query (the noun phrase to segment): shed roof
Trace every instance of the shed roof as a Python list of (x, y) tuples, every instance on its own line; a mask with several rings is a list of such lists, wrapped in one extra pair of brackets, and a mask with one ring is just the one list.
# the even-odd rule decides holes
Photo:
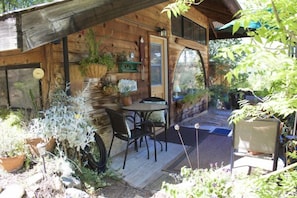
[[(22, 51), (26, 51), (54, 41), (81, 30), (109, 20), (146, 8), (168, 1), (166, 0), (99, 0), (59, 0), (52, 3), (47, 3), (23, 9), (18, 10), (0, 15), (0, 37), (2, 38), (0, 41), (0, 51), (16, 49), (21, 49)], [(235, 36), (230, 33), (218, 32), (215, 24), (222, 25), (232, 20), (234, 15), (240, 8), (240, 7), (236, 0), (204, 0), (201, 4), (193, 6), (198, 10), (207, 16), (209, 19), (211, 29), (209, 34), (210, 39), (215, 39), (233, 37)]]

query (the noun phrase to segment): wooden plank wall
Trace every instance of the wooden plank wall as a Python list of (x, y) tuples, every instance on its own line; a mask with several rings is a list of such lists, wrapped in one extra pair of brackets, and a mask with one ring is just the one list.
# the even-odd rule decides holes
[[(157, 27), (165, 28), (167, 31), (168, 46), (169, 80), (169, 94), (170, 114), (170, 122), (174, 125), (175, 111), (175, 104), (171, 99), (175, 66), (181, 52), (186, 46), (200, 51), (205, 67), (206, 73), (208, 77), (208, 47), (194, 42), (185, 40), (171, 35), (171, 28), (170, 21), (165, 13), (161, 15), (161, 10), (168, 4), (164, 3), (156, 6), (138, 11), (113, 20), (102, 23), (92, 27), (95, 31), (98, 39), (104, 39), (100, 50), (116, 54), (124, 51), (128, 54), (132, 51), (135, 55), (134, 61), (139, 61), (139, 50), (138, 46), (140, 37), (143, 37), (145, 42), (145, 64), (144, 79), (141, 79), (141, 73), (118, 73), (117, 65), (110, 73), (115, 76), (117, 80), (125, 78), (137, 80), (138, 84), (138, 91), (132, 94), (133, 100), (136, 101), (149, 95), (149, 36), (154, 35), (158, 36), (159, 34), (156, 30)], [(23, 53), (19, 51), (14, 51), (0, 52), (0, 66), (40, 62), (46, 74), (42, 80), (42, 85), (44, 101), (46, 101), (51, 89), (55, 87), (59, 78), (64, 76), (63, 61), (63, 51), (62, 42), (54, 44), (48, 44), (30, 51)], [(78, 70), (78, 65), (83, 56), (87, 54), (87, 48), (85, 43), (84, 36), (87, 30), (84, 30), (79, 32), (72, 34), (67, 37), (68, 41), (70, 71), (71, 91), (73, 94), (84, 87), (86, 80)], [(185, 16), (191, 19), (197, 23), (208, 29), (208, 19), (195, 9), (191, 9)], [(109, 145), (110, 132), (106, 136), (106, 145)], [(109, 98), (109, 103), (115, 103), (114, 96)], [(98, 92), (98, 97), (107, 97)], [(104, 126), (106, 131), (111, 131)], [(104, 117), (101, 119), (107, 121)]]

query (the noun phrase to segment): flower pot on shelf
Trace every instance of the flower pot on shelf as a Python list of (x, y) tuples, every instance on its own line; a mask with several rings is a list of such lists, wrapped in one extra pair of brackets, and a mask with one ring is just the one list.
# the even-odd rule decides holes
[(130, 96), (121, 96), (122, 105), (127, 106), (131, 105), (132, 103), (132, 97)]
[(6, 171), (12, 173), (10, 172), (14, 172), (22, 168), (25, 160), (25, 155), (23, 155), (25, 154), (13, 157), (6, 157), (0, 158), (0, 168), (4, 169)]

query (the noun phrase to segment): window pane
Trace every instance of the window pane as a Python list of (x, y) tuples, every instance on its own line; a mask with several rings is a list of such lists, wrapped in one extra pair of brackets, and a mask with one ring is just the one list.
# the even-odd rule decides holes
[(172, 34), (177, 36), (182, 37), (182, 17), (180, 16), (178, 17), (171, 17)]
[(199, 42), (202, 44), (206, 44), (206, 29), (205, 28), (200, 26), (199, 31)]
[(151, 75), (151, 85), (161, 85), (162, 83), (162, 54), (161, 49), (162, 51), (162, 47), (161, 45), (156, 43), (152, 43), (151, 46), (151, 74), (155, 74), (153, 75)]
[(24, 68), (20, 69), (12, 69), (7, 71), (7, 73), (9, 92), (10, 105), (11, 107), (22, 108), (28, 108), (32, 109), (33, 107), (33, 102), (37, 102), (37, 104), (40, 108), (40, 96), (39, 81), (32, 76), (32, 75), (34, 68)]
[(184, 18), (184, 27), (183, 25), (184, 31), (184, 38), (193, 40), (193, 22), (190, 20), (186, 18)]
[(193, 36), (193, 40), (200, 43), (199, 37), (200, 35), (199, 36), (200, 32), (199, 29), (200, 29), (199, 25), (195, 24), (194, 23)]
[(159, 44), (155, 43), (151, 43), (150, 47), (151, 63), (151, 85), (161, 85), (162, 83), (162, 58), (161, 53), (162, 55), (161, 49), (162, 51), (162, 46)]
[(205, 78), (202, 60), (200, 54), (197, 50), (188, 49), (184, 49), (182, 53), (179, 58), (178, 62), (176, 66), (174, 77), (173, 91), (175, 96), (183, 96), (189, 93), (192, 93), (200, 89), (205, 89)]

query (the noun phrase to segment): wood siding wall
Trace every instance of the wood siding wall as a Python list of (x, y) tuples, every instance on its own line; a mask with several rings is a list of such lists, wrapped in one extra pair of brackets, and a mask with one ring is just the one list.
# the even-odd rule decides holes
[[(145, 78), (141, 80), (141, 73), (118, 73), (117, 65), (110, 73), (116, 76), (117, 80), (125, 78), (137, 80), (138, 86), (138, 91), (132, 95), (133, 101), (137, 101), (145, 97), (149, 96), (150, 87), (149, 82), (149, 36), (154, 35), (158, 36), (159, 34), (156, 30), (157, 27), (165, 28), (167, 30), (168, 48), (169, 99), (170, 111), (170, 123), (173, 124), (176, 119), (176, 104), (171, 100), (173, 83), (173, 79), (176, 63), (182, 50), (186, 47), (199, 50), (201, 54), (205, 68), (206, 76), (208, 78), (208, 46), (199, 44), (196, 42), (183, 39), (171, 35), (171, 26), (170, 21), (165, 13), (161, 14), (161, 10), (168, 4), (164, 3), (150, 8), (144, 9), (122, 17), (99, 24), (93, 27), (97, 37), (103, 41), (101, 48), (102, 51), (109, 52), (116, 54), (124, 51), (128, 54), (132, 51), (135, 55), (134, 61), (139, 61), (139, 50), (138, 46), (140, 37), (143, 37), (145, 42), (145, 69), (144, 74)], [(48, 44), (30, 51), (23, 53), (19, 51), (12, 51), (0, 52), (0, 66), (14, 65), (18, 64), (35, 63), (40, 63), (45, 72), (45, 77), (41, 80), (44, 100), (45, 102), (50, 92), (57, 84), (57, 80), (64, 75), (63, 60), (63, 47), (62, 42), (54, 44)], [(85, 85), (86, 79), (82, 77), (78, 69), (78, 65), (83, 56), (87, 54), (87, 49), (84, 38), (85, 30), (67, 36), (68, 41), (70, 72), (71, 91), (73, 94), (77, 91), (81, 90)], [(208, 19), (195, 9), (191, 9), (185, 16), (207, 29), (208, 36)], [(99, 98), (106, 97), (106, 100), (99, 99), (105, 104), (117, 102), (114, 96), (108, 98), (100, 93), (96, 93)], [(106, 129), (106, 119), (101, 119), (105, 120), (104, 128)], [(106, 145), (109, 145), (109, 140), (106, 140)], [(109, 132), (106, 136), (111, 137)]]

